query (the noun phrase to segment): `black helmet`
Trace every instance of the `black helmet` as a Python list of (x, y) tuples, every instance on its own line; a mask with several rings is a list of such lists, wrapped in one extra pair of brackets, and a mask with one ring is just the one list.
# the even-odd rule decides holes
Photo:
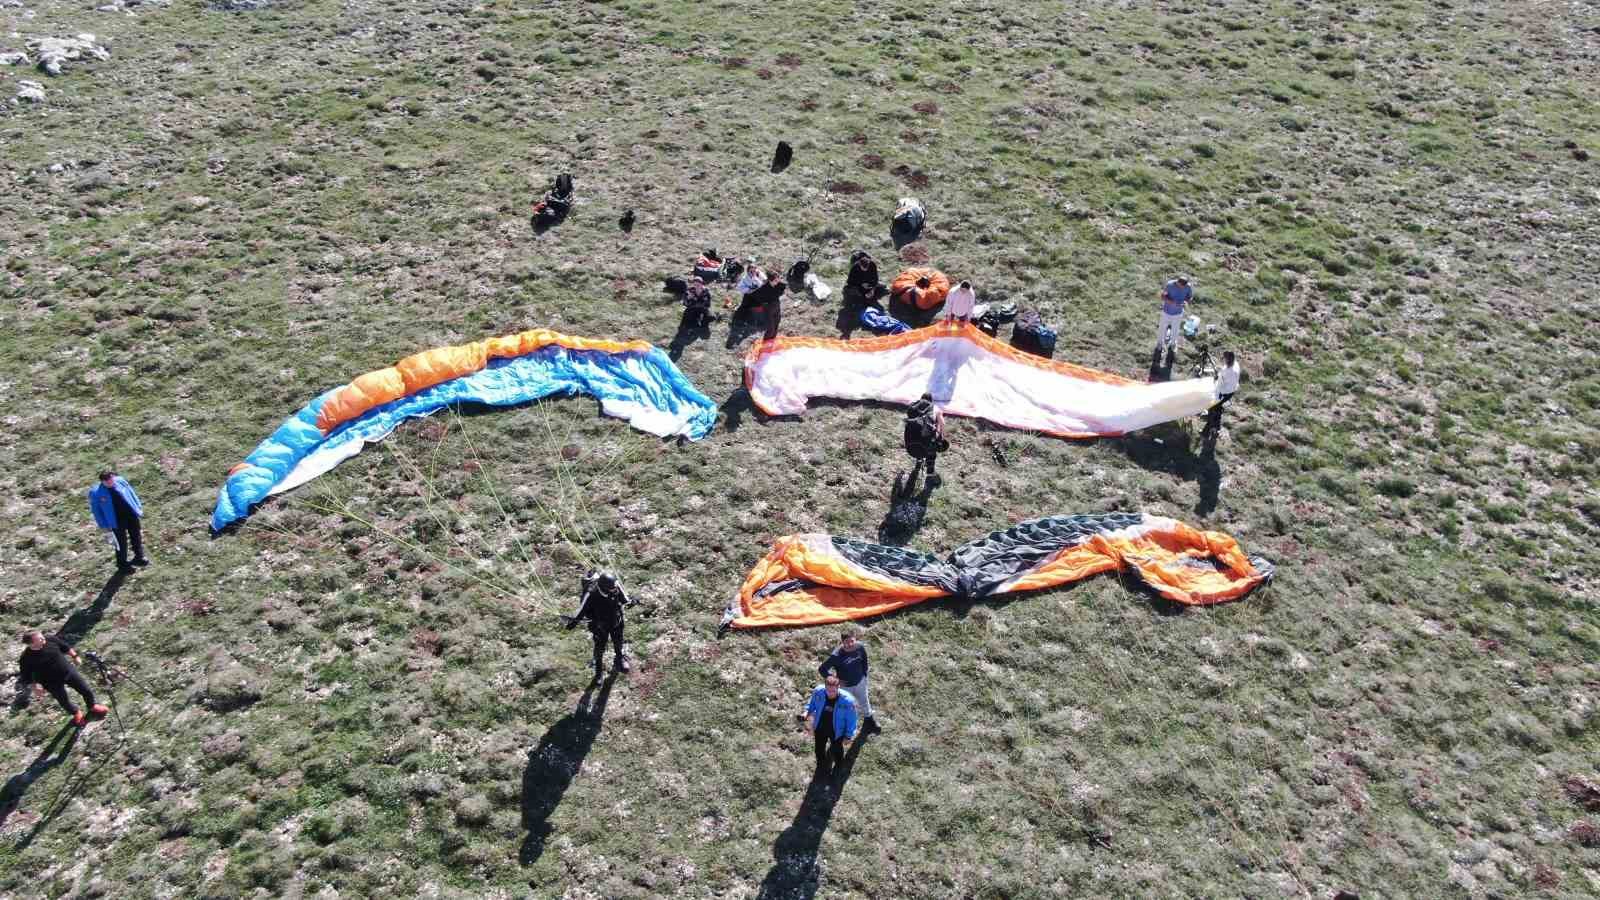
[(604, 572), (599, 573), (596, 579), (596, 584), (603, 589), (610, 590), (616, 586), (616, 578), (611, 572)]

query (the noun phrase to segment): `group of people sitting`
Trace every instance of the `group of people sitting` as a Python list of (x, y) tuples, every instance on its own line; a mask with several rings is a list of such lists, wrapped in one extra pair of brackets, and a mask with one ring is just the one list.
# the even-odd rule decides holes
[(753, 258), (724, 260), (714, 248), (706, 248), (696, 261), (683, 291), (684, 316), (683, 327), (691, 329), (707, 329), (713, 318), (710, 284), (731, 279), (741, 300), (732, 315), (733, 323), (745, 322), (752, 314), (763, 313), (765, 318), (764, 340), (772, 340), (777, 336), (782, 316), (782, 299), (789, 286), (783, 274), (775, 268), (770, 271), (763, 270)]

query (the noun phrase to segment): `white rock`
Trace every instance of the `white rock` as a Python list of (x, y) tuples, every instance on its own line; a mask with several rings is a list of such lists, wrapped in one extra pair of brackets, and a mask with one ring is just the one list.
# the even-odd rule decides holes
[(61, 75), (63, 63), (88, 59), (105, 60), (110, 58), (109, 50), (97, 43), (94, 34), (81, 34), (73, 38), (42, 38), (28, 41), (25, 47), (37, 56), (39, 68), (52, 76)]
[(34, 103), (42, 103), (45, 99), (45, 94), (41, 83), (29, 80), (18, 80), (18, 92), (16, 96), (18, 100)]
[(13, 51), (14, 52), (0, 52), (0, 65), (8, 66), (13, 65), (25, 65), (30, 64), (31, 60), (26, 53)]

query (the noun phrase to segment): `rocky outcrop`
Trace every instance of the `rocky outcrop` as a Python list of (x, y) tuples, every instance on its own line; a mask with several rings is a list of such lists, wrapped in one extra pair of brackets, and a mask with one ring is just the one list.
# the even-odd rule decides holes
[(26, 49), (32, 52), (37, 61), (38, 68), (53, 76), (61, 76), (65, 63), (92, 60), (108, 60), (111, 52), (98, 43), (94, 34), (80, 34), (71, 38), (38, 38), (27, 42)]

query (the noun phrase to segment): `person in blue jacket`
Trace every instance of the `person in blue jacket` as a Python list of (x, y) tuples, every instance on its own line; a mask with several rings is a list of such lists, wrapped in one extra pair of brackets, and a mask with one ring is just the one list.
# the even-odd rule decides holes
[(840, 645), (819, 666), (819, 675), (825, 677), (835, 673), (839, 678), (842, 690), (850, 695), (855, 702), (858, 713), (863, 716), (862, 730), (873, 732), (881, 731), (875, 719), (868, 691), (868, 663), (866, 647), (857, 638), (853, 631), (844, 631)]
[(849, 749), (855, 737), (857, 722), (856, 706), (849, 694), (841, 691), (839, 677), (829, 674), (824, 684), (817, 686), (811, 695), (806, 714), (806, 730), (813, 734), (816, 760), (819, 769), (842, 765), (845, 750)]
[[(131, 485), (113, 471), (105, 470), (99, 474), (99, 484), (88, 491), (89, 505), (97, 526), (110, 534), (116, 553), (116, 560), (119, 570), (125, 572), (132, 571), (132, 566), (145, 566), (149, 563), (144, 552), (140, 527), (143, 511), (141, 502)], [(128, 561), (128, 551), (131, 545), (133, 553), (132, 565)]]

